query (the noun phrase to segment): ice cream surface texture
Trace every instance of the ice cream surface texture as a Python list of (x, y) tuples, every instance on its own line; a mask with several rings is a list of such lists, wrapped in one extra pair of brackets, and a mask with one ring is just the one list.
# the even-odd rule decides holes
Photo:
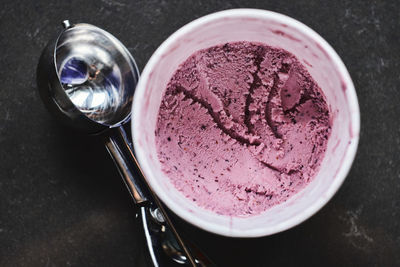
[(257, 214), (288, 199), (309, 184), (317, 173), (325, 152), (331, 128), (330, 114), (322, 91), (303, 66), (294, 55), (280, 48), (274, 48), (262, 43), (244, 42), (232, 42), (198, 51), (181, 64), (168, 83), (159, 110), (155, 134), (158, 156), (162, 169), (177, 189), (188, 198), (204, 208), (223, 215), (236, 216), (248, 216)]

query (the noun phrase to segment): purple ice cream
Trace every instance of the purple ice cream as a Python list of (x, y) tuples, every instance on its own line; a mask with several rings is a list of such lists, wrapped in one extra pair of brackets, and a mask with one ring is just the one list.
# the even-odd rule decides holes
[(330, 113), (323, 94), (319, 87), (295, 56), (284, 50), (259, 43), (243, 42), (236, 42), (212, 47), (196, 52), (180, 65), (168, 83), (160, 106), (155, 134), (159, 160), (165, 173), (180, 192), (200, 206), (220, 214), (234, 216), (245, 216), (257, 214), (273, 206), (285, 201), (305, 187), (316, 175), (325, 152), (331, 128)]

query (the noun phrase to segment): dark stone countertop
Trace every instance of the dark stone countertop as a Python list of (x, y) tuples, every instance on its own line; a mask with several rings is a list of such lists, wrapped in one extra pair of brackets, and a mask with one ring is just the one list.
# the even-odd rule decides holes
[(302, 21), (318, 32), (334, 47), (345, 63), (354, 81), (359, 99), (362, 117), (361, 139), (357, 156), (349, 176), (337, 194), (320, 212), (304, 223), (288, 231), (268, 237), (256, 239), (230, 239), (203, 232), (181, 221), (177, 225), (191, 238), (220, 266), (400, 266), (400, 126), (399, 122), (400, 110), (400, 38), (399, 1), (305, 1), (164, 1), (160, 0), (138, 1), (119, 0), (79, 1), (34, 1), (4, 0), (0, 10), (0, 175), (0, 266), (144, 266), (143, 240), (138, 223), (135, 219), (133, 205), (119, 177), (100, 140), (75, 133), (59, 125), (44, 108), (38, 95), (35, 79), (36, 66), (41, 50), (49, 39), (60, 30), (60, 22), (67, 18), (74, 22), (87, 22), (101, 27), (115, 35), (127, 46), (136, 59), (141, 70), (160, 43), (178, 28), (196, 18), (215, 11), (238, 7), (252, 7), (277, 11)]

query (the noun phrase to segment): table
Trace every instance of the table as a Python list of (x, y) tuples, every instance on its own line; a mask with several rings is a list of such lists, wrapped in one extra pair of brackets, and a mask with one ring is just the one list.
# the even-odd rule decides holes
[(286, 14), (305, 23), (315, 30), (331, 44), (342, 58), (354, 81), (361, 108), (361, 137), (357, 157), (347, 179), (337, 194), (320, 212), (304, 223), (290, 230), (273, 236), (256, 239), (231, 239), (204, 232), (176, 218), (178, 227), (201, 247), (220, 266), (400, 266), (400, 126), (399, 122), (400, 108), (400, 38), (399, 1), (260, 1), (164, 1), (160, 0), (138, 1), (119, 0), (79, 1), (31, 1), (2, 1), (0, 12), (0, 208), (0, 266), (146, 266), (140, 225), (135, 218), (134, 208), (121, 180), (99, 139), (79, 134), (58, 124), (43, 106), (37, 92), (35, 69), (42, 49), (48, 40), (61, 30), (61, 21), (68, 18), (72, 23), (85, 22), (104, 28), (121, 40), (135, 57), (141, 70), (160, 43), (181, 26), (198, 17), (219, 10), (241, 7), (263, 8)]

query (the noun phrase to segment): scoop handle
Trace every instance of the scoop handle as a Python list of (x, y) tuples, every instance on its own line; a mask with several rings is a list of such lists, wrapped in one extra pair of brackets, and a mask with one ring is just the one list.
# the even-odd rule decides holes
[(141, 171), (135, 159), (134, 160), (133, 165), (130, 161), (130, 154), (126, 151), (125, 146), (130, 146), (127, 144), (121, 145), (121, 142), (124, 142), (116, 129), (111, 129), (111, 134), (106, 138), (105, 143), (106, 148), (114, 162), (130, 194), (136, 205), (142, 206), (148, 202), (151, 198), (149, 191), (145, 184), (143, 179), (140, 179), (141, 175)]
[[(140, 208), (141, 215), (147, 243), (154, 266), (160, 266), (161, 262), (159, 260), (164, 255), (160, 255), (161, 247), (161, 242), (154, 242), (160, 239), (160, 234), (153, 226), (149, 227), (153, 220), (158, 220), (159, 225), (159, 229), (167, 228), (171, 233), (184, 254), (186, 263), (192, 266), (198, 266), (190, 252), (172, 223), (159, 199), (151, 190), (146, 182), (142, 171), (137, 161), (133, 152), (132, 145), (129, 140), (125, 131), (121, 125), (119, 128), (111, 129), (110, 134), (106, 140), (105, 145), (121, 175), (134, 201)], [(155, 215), (157, 211), (159, 216)]]

